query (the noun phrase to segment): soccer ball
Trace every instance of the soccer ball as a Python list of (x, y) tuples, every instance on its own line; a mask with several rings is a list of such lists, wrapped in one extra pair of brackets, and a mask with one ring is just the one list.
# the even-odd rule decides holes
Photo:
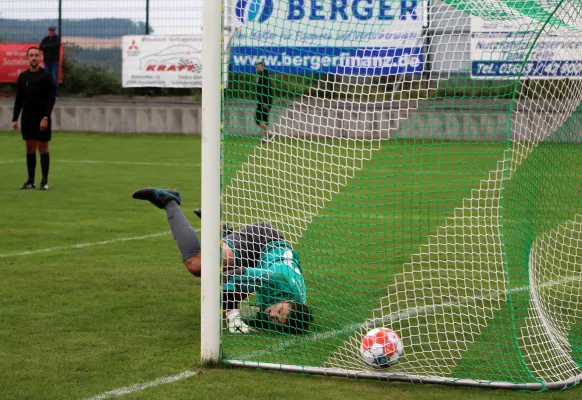
[(386, 328), (376, 328), (364, 335), (361, 342), (361, 355), (364, 362), (368, 365), (377, 368), (387, 368), (396, 364), (403, 353), (403, 344), (401, 339), (397, 333), (390, 329)]

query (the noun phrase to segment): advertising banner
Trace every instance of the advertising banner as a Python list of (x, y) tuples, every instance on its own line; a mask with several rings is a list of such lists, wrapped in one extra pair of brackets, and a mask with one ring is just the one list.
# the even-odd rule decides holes
[(122, 81), (122, 87), (155, 87), (178, 88), (202, 88), (202, 36), (161, 36), (145, 35), (143, 36), (123, 36)]
[(231, 43), (231, 58), (232, 72), (254, 72), (257, 61), (262, 61), (272, 73), (333, 73), (367, 75), (378, 75), (422, 72), (422, 33), (425, 10), (424, 2), (415, 0), (242, 0), (236, 0), (233, 20), (234, 30)]
[(476, 78), (493, 79), (497, 78), (544, 79), (552, 78), (557, 79), (569, 78), (578, 79), (582, 78), (582, 43), (578, 35), (572, 35), (565, 23), (557, 26), (546, 24), (544, 33), (538, 32), (544, 25), (535, 21), (529, 21), (526, 17), (509, 20), (486, 20), (479, 17), (471, 16), (471, 77)]
[[(34, 46), (38, 47), (38, 43), (0, 43), (0, 83), (16, 83), (19, 74), (28, 68), (28, 63), (26, 53), (27, 49)], [(59, 66), (59, 81), (62, 82), (62, 61)], [(42, 60), (42, 51), (41, 54), (41, 67), (45, 66)], [(60, 55), (62, 59), (63, 50), (61, 46), (61, 51)]]

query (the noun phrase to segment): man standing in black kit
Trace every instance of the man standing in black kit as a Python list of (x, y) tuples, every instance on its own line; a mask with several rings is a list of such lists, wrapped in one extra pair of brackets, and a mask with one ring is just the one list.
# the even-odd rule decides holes
[(28, 171), (28, 179), (20, 189), (35, 189), (36, 154), (36, 149), (40, 154), (42, 179), (39, 189), (49, 190), (48, 177), (50, 161), (49, 150), (49, 143), (51, 139), (51, 115), (56, 99), (56, 86), (51, 75), (47, 71), (40, 67), (40, 50), (36, 47), (32, 47), (27, 50), (28, 69), (20, 74), (17, 81), (17, 93), (14, 105), (12, 124), (12, 130), (18, 130), (18, 119), (22, 110), (21, 129), (22, 137), (26, 144), (26, 159)]
[(44, 67), (47, 72), (52, 76), (55, 81), (57, 96), (59, 92), (59, 83), (58, 79), (60, 60), (61, 41), (60, 36), (56, 34), (56, 27), (50, 26), (48, 29), (48, 35), (43, 38), (39, 47), (43, 53)]

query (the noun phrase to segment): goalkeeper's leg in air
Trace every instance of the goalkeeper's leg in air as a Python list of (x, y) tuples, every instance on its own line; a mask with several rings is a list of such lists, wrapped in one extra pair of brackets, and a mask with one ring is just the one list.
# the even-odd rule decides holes
[[(247, 225), (236, 231), (223, 224), (224, 243), (222, 249), (222, 262), (224, 270), (223, 285), (223, 309), (226, 313), (230, 333), (249, 333), (255, 328), (274, 330), (287, 333), (303, 333), (308, 330), (313, 319), (311, 311), (307, 304), (307, 292), (298, 255), (280, 232), (268, 223), (261, 222)], [(189, 223), (180, 207), (181, 195), (178, 191), (152, 188), (145, 188), (134, 192), (133, 198), (148, 201), (165, 211), (170, 228), (182, 257), (183, 262), (190, 273), (197, 277), (201, 277), (201, 248), (199, 236)], [(239, 309), (241, 303), (251, 294), (255, 294), (257, 306), (244, 322)], [(201, 218), (201, 210), (195, 210), (196, 214)]]

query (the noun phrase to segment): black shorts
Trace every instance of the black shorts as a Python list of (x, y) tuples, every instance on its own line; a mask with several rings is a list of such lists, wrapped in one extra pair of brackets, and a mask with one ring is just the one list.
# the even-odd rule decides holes
[(258, 125), (263, 122), (263, 123), (268, 124), (269, 113), (270, 111), (270, 107), (271, 106), (267, 105), (267, 110), (264, 109), (264, 105), (259, 103), (256, 110), (255, 115), (255, 123)]
[(224, 238), (224, 242), (228, 244), (234, 251), (238, 266), (249, 268), (253, 268), (259, 258), (262, 247), (271, 241), (280, 240), (284, 240), (284, 235), (271, 225), (266, 223), (254, 223), (245, 226), (237, 231), (231, 233)]
[(29, 114), (23, 113), (21, 121), (21, 132), (23, 140), (33, 140), (43, 142), (48, 142), (52, 139), (51, 124), (51, 118), (48, 119), (48, 125), (46, 130), (42, 132), (40, 130), (40, 124), (43, 118), (42, 115)]

